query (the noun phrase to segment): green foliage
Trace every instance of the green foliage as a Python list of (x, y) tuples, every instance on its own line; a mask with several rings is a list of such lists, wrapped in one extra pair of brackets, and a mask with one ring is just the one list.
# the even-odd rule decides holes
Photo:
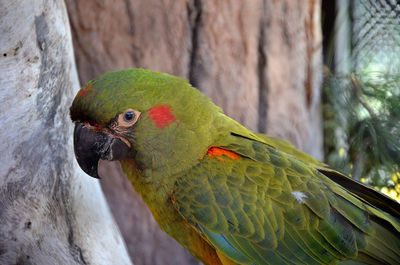
[(365, 72), (363, 73), (354, 73), (343, 76), (327, 74), (325, 79), (324, 92), (325, 144), (326, 161), (333, 167), (339, 169), (357, 179), (362, 179), (375, 186), (394, 186), (392, 175), (399, 170), (400, 154), (400, 75)]

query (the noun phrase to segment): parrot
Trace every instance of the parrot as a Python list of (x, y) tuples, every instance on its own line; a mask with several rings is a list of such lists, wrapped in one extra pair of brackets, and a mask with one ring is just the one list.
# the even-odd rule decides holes
[(372, 188), (350, 178), (297, 149), (285, 140), (254, 132), (229, 117), (205, 95), (182, 78), (145, 69), (125, 69), (106, 73), (89, 82), (77, 92), (70, 109), (70, 116), (75, 125), (73, 140), (76, 160), (83, 171), (98, 179), (98, 164), (100, 160), (119, 161), (123, 170), (136, 192), (140, 194), (161, 229), (173, 238), (204, 264), (212, 265), (315, 264), (400, 264), (400, 204)]

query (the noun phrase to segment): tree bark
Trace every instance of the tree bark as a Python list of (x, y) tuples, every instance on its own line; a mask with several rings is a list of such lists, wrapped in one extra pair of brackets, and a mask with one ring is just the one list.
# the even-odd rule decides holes
[(285, 0), (283, 1), (265, 1), (264, 30), (260, 35), (264, 36), (260, 41), (260, 53), (265, 55), (265, 67), (260, 78), (260, 83), (265, 85), (260, 90), (260, 102), (266, 102), (265, 106), (260, 107), (259, 131), (266, 131), (269, 135), (287, 139), (300, 149), (321, 160), (323, 159), (322, 117), (321, 110), (322, 56), (322, 37), (320, 21), (321, 6), (319, 0), (302, 1)]
[(107, 205), (98, 182), (86, 176), (79, 168), (75, 161), (72, 144), (73, 126), (69, 117), (69, 107), (75, 94), (79, 88), (79, 84), (75, 65), (68, 19), (64, 2), (60, 0), (42, 0), (12, 1), (0, 0), (0, 21), (1, 48), (0, 67), (0, 119), (1, 123), (0, 140), (1, 165), (0, 172), (0, 264), (131, 264), (121, 236)]
[[(66, 0), (71, 23), (81, 85), (107, 71), (132, 67), (141, 67), (184, 77), (206, 94), (230, 116), (251, 129), (287, 139), (301, 149), (321, 159), (322, 155), (322, 134), (320, 109), (320, 94), (322, 54), (322, 40), (320, 26), (320, 0), (254, 0), (250, 1), (216, 0), (137, 0), (103, 1)], [(120, 171), (118, 165), (103, 163), (102, 187), (134, 261), (140, 264), (190, 264), (190, 257), (171, 239), (159, 231), (147, 208), (134, 192), (126, 178)]]

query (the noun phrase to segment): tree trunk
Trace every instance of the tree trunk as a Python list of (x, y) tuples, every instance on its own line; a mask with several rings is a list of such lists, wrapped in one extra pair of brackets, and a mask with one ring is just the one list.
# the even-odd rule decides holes
[(69, 107), (79, 86), (74, 60), (69, 24), (64, 2), (60, 0), (51, 1), (47, 0), (14, 1), (0, 0), (0, 21), (1, 48), (0, 67), (0, 119), (1, 123), (0, 138), (1, 165), (0, 172), (0, 264), (131, 264), (121, 236), (109, 210), (98, 182), (86, 176), (79, 168), (75, 161), (72, 144), (73, 126), (69, 117)]
[[(184, 77), (206, 94), (229, 115), (251, 129), (288, 139), (298, 147), (322, 159), (322, 133), (320, 113), (320, 96), (322, 52), (320, 22), (320, 0), (283, 0), (222, 1), (216, 0), (138, 0), (102, 1), (66, 0), (70, 17), (81, 84), (107, 71), (132, 67), (141, 67)], [(148, 210), (133, 190), (117, 164), (103, 163), (101, 184), (134, 261), (140, 264), (189, 264), (191, 258), (171, 239), (159, 231)]]

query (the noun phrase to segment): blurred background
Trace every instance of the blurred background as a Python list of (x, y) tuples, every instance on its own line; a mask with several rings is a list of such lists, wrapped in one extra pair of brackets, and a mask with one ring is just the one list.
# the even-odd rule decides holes
[[(230, 0), (120, 0), (116, 1), (104, 0), (87, 1), (81, 0), (66, 0), (74, 43), (75, 54), (81, 85), (107, 71), (133, 67), (142, 67), (183, 77), (207, 95), (229, 115), (252, 130), (287, 139), (297, 147), (354, 178), (373, 186), (395, 199), (399, 199), (400, 189), (400, 90), (399, 86), (400, 48), (400, 5), (394, 0), (308, 0)], [(140, 197), (136, 194), (116, 163), (104, 162), (101, 166), (101, 185), (135, 264), (199, 264), (186, 251), (159, 229)]]
[[(380, 191), (398, 200), (400, 199), (400, 175), (399, 171), (400, 155), (400, 48), (400, 4), (396, 1), (383, 0), (377, 1), (349, 1), (340, 0), (336, 1), (323, 1), (323, 17), (322, 22), (324, 38), (324, 56), (325, 72), (323, 90), (324, 139), (324, 151), (325, 161), (333, 167), (360, 181), (376, 187)], [(335, 13), (329, 13), (330, 9), (334, 9)]]

